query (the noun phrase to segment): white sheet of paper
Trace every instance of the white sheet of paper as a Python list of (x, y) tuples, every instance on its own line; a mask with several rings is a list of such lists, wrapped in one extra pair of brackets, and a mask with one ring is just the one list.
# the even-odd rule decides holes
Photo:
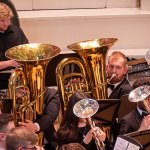
[(140, 147), (132, 143), (129, 143), (127, 150), (139, 150), (140, 148)]
[(127, 150), (128, 144), (129, 142), (119, 137), (118, 136), (115, 144), (114, 150)]

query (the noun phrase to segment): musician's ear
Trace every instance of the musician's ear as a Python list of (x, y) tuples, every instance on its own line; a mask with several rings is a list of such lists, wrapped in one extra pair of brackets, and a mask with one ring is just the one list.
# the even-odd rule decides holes
[(0, 133), (0, 141), (5, 141), (6, 140), (6, 136), (5, 133)]

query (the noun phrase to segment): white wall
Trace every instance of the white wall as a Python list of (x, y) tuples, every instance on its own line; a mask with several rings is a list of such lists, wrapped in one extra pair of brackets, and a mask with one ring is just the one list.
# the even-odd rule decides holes
[(136, 54), (136, 49), (146, 49), (150, 48), (150, 29), (149, 31), (150, 23), (150, 18), (149, 14), (144, 16), (108, 16), (103, 17), (101, 16), (88, 16), (68, 17), (56, 18), (58, 17), (47, 18), (21, 19), (21, 25), (23, 29), (30, 41), (31, 42), (52, 43), (58, 46), (63, 50), (66, 50), (67, 45), (76, 42), (83, 40), (89, 39), (109, 37), (114, 37), (119, 39), (119, 40), (113, 47), (113, 49), (135, 49), (134, 54)]
[[(102, 9), (78, 9), (56, 10), (40, 10), (43, 9), (52, 9), (56, 7), (57, 1), (53, 1), (47, 0), (43, 3), (43, 1), (39, 0), (27, 0), (23, 5), (21, 0), (13, 0), (18, 9), (23, 10), (33, 10), (31, 11), (18, 11), (22, 28), (26, 34), (30, 42), (50, 43), (59, 46), (63, 51), (67, 51), (67, 45), (76, 42), (84, 40), (99, 38), (110, 37), (114, 37), (120, 40), (111, 48), (115, 50), (117, 49), (122, 50), (128, 55), (144, 55), (150, 47), (150, 29), (149, 31), (150, 23), (150, 11), (140, 10), (136, 8), (130, 8), (132, 7), (136, 7), (136, 0), (119, 0), (121, 1), (113, 0), (108, 0), (105, 6), (109, 8)], [(88, 8), (89, 6), (93, 7), (97, 6), (90, 5), (91, 0), (88, 0), (86, 5), (80, 4), (79, 2), (74, 5), (70, 3), (70, 7), (75, 6), (77, 7), (84, 6)], [(104, 7), (106, 0), (102, 0), (104, 1), (97, 7)], [(59, 8), (64, 9), (64, 2), (63, 5), (58, 4)], [(50, 2), (52, 2), (55, 7), (51, 8)], [(111, 7), (122, 7), (120, 8), (110, 8)], [(95, 0), (95, 5), (99, 2)], [(36, 11), (32, 9), (41, 9)], [(129, 7), (127, 8), (121, 8), (123, 7)]]
[(131, 8), (136, 7), (136, 4), (137, 0), (103, 0), (43, 0), (45, 1), (41, 0), (12, 0), (12, 1), (15, 5), (18, 11), (19, 10), (36, 10), (53, 9), (64, 9), (81, 8), (115, 8)]

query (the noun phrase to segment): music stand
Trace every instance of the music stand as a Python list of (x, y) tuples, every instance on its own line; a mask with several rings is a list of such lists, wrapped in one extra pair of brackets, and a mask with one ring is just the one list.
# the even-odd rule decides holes
[(140, 143), (143, 147), (144, 150), (150, 150), (150, 130), (147, 130), (143, 131), (138, 131), (127, 134), (125, 135), (128, 136), (134, 139)]
[(97, 100), (98, 104), (99, 104), (99, 108), (97, 112), (93, 117), (95, 117), (93, 118), (99, 121), (97, 122), (99, 122), (105, 126), (110, 125), (114, 122), (118, 113), (119, 108), (120, 104), (120, 100), (118, 99), (99, 99), (101, 100)]
[(124, 94), (126, 95), (121, 96), (120, 100), (121, 102), (118, 113), (118, 121), (120, 121), (120, 119), (129, 113), (137, 107), (137, 103), (131, 102), (130, 102), (128, 98), (129, 94)]
[(115, 145), (113, 150), (142, 150), (143, 148), (141, 144), (136, 140), (128, 136), (124, 135), (119, 135), (117, 138)]

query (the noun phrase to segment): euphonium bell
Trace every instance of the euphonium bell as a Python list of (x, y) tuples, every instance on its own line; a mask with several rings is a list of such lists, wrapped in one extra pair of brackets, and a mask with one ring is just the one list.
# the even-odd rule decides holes
[[(76, 116), (80, 118), (86, 118), (92, 129), (95, 125), (93, 121), (92, 123), (91, 117), (97, 112), (99, 108), (99, 104), (95, 101), (97, 100), (91, 99), (90, 99), (86, 98), (88, 99), (83, 99), (76, 103), (73, 108), (73, 111)], [(97, 147), (97, 150), (103, 150), (106, 148), (104, 148), (105, 146), (103, 142), (100, 142), (96, 136), (96, 134), (94, 134), (95, 138), (95, 142)]]
[[(9, 59), (13, 59), (17, 61), (19, 63), (21, 68), (17, 68), (11, 75), (9, 82), (9, 97), (13, 99), (13, 114), (15, 119), (14, 121), (16, 124), (19, 120), (24, 121), (25, 119), (29, 119), (33, 121), (36, 119), (36, 113), (37, 115), (41, 115), (43, 114), (44, 102), (45, 82), (45, 75), (47, 66), (49, 62), (53, 57), (57, 56), (60, 52), (60, 48), (57, 47), (53, 45), (47, 44), (42, 44), (35, 43), (31, 44), (25, 44), (13, 47), (7, 50), (5, 54)], [(25, 95), (25, 98), (23, 98), (21, 103), (18, 104), (17, 99), (16, 101), (17, 91), (15, 90), (22, 88), (22, 91), (27, 91)]]
[(148, 85), (142, 85), (144, 86), (140, 86), (136, 88), (132, 91), (130, 92), (129, 97), (129, 101), (134, 102), (142, 102), (144, 106), (144, 107), (149, 114), (150, 112), (150, 103), (148, 99), (150, 99), (149, 96), (150, 98), (150, 86)]
[(102, 38), (100, 39), (90, 40), (78, 42), (79, 43), (74, 43), (68, 46), (68, 48), (76, 52), (82, 59), (85, 65), (86, 70), (90, 87), (90, 90), (92, 90), (92, 97), (95, 99), (103, 99), (107, 98), (107, 91), (106, 87), (107, 83), (106, 70), (106, 58), (108, 51), (117, 40), (116, 38)]

